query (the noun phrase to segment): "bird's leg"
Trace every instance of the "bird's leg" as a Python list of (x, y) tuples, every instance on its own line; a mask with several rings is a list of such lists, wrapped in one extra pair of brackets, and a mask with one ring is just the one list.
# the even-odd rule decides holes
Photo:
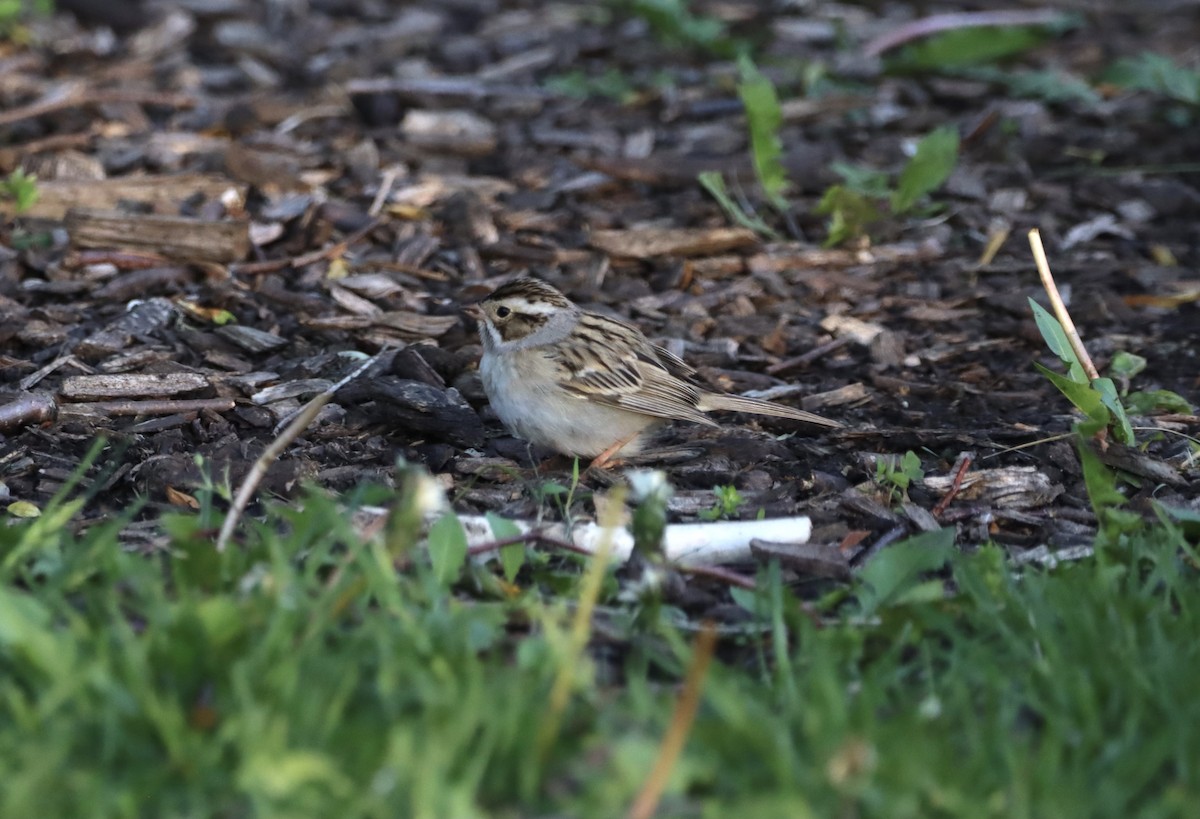
[(636, 438), (641, 433), (640, 429), (639, 431), (617, 441), (600, 453), (588, 466), (588, 470), (605, 468), (617, 453)]

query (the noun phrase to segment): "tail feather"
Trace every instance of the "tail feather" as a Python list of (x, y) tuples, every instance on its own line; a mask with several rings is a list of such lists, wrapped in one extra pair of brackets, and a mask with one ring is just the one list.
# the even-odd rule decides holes
[(803, 410), (763, 400), (725, 394), (710, 393), (703, 396), (700, 403), (700, 409), (704, 411), (720, 410), (751, 413), (797, 420), (825, 427), (836, 428), (843, 427), (841, 423)]

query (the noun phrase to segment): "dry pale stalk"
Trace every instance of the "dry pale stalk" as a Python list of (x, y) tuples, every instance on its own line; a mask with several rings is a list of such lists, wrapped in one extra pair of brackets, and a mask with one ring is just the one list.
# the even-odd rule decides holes
[(217, 539), (216, 548), (218, 552), (224, 551), (241, 517), (270, 466), (279, 456), (310, 424), (323, 406), (331, 400), (338, 390), (368, 370), (388, 350), (384, 349), (366, 361), (344, 378), (310, 400), (288, 425), (257, 459), (241, 485), (224, 520)]
[(1076, 328), (1063, 302), (1050, 269), (1038, 228), (1030, 229), (1028, 236), (1031, 248), (1039, 274), (1050, 301), (1054, 314), (1063, 328), (1070, 344), (1085, 373), (1090, 381), (1097, 380), (1100, 376), (1085, 348)]
[(682, 690), (677, 700), (671, 721), (661, 743), (659, 754), (653, 767), (629, 811), (627, 819), (650, 819), (654, 814), (695, 719), (699, 704), (703, 685), (716, 645), (716, 630), (712, 621), (705, 621), (693, 647), (692, 657), (688, 667)]

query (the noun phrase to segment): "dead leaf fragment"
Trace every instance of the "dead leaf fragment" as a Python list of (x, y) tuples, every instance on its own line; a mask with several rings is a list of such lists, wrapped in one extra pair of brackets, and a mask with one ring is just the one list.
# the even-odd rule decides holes
[(199, 511), (200, 505), (196, 498), (184, 492), (178, 490), (168, 485), (166, 488), (166, 496), (169, 503), (175, 506), (183, 507)]

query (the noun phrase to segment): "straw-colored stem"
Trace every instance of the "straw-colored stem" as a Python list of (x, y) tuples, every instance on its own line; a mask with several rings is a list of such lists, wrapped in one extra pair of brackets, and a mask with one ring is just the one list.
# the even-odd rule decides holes
[(1097, 380), (1100, 376), (1085, 348), (1076, 328), (1063, 302), (1050, 269), (1038, 228), (1032, 228), (1028, 235), (1031, 248), (1043, 286), (1049, 298), (1054, 314), (1063, 328), (1070, 344), (1085, 373), (1090, 381)]

